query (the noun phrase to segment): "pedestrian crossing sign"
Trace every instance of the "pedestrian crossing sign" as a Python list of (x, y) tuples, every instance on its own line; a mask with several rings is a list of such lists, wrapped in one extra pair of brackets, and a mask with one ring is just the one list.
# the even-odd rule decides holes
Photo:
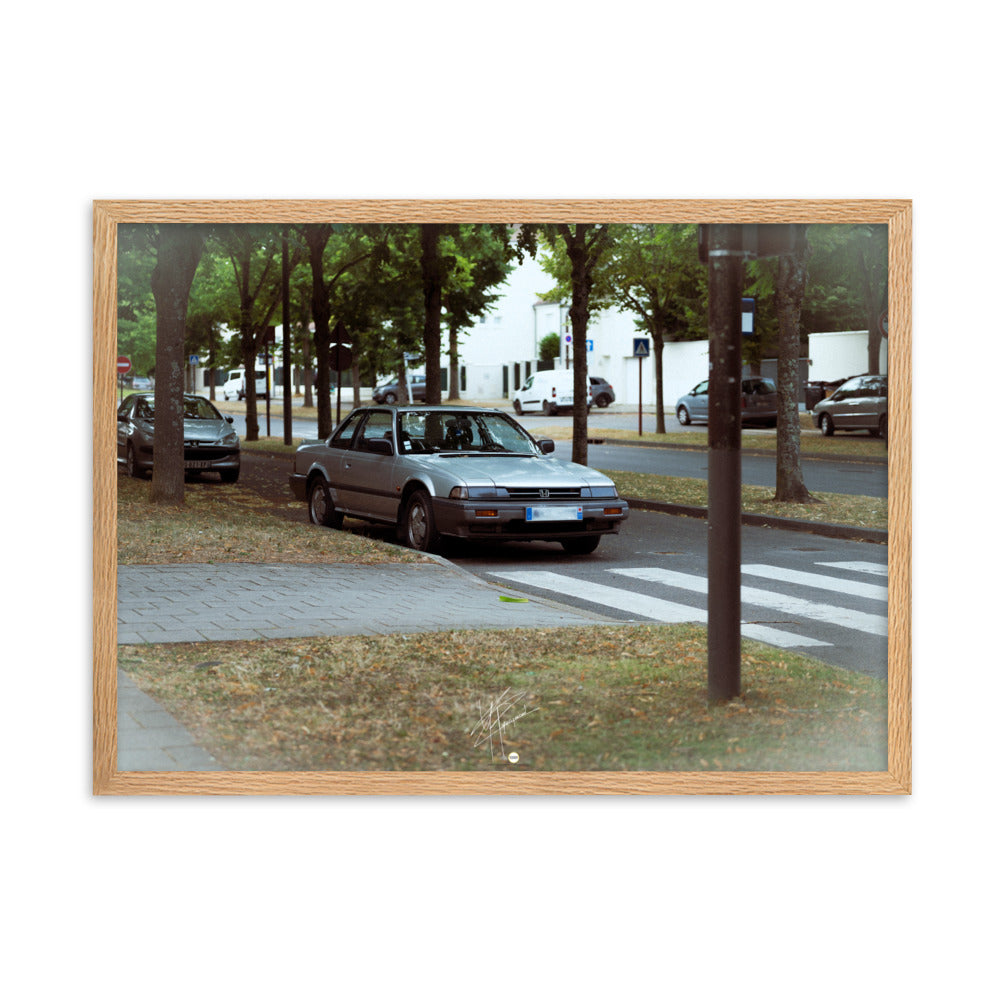
[(644, 358), (649, 357), (649, 338), (633, 338), (633, 357), (640, 358)]

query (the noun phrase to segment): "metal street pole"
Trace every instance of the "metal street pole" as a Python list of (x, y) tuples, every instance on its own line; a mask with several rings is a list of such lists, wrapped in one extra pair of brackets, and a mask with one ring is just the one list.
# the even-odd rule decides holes
[(285, 445), (290, 445), (292, 441), (291, 356), (289, 285), (290, 280), (288, 250), (288, 228), (284, 227), (282, 234), (282, 318), (283, 340), (282, 352), (283, 374), (283, 439)]
[(742, 365), (741, 330), (742, 229), (740, 225), (707, 225), (708, 234), (710, 371), (709, 376), (708, 620), (708, 693), (710, 702), (726, 701), (740, 695), (741, 541), (741, 383)]

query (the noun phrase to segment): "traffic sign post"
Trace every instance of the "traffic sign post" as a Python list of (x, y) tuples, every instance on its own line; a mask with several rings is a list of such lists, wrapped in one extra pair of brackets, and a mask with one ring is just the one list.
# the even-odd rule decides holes
[(126, 356), (117, 356), (116, 367), (119, 383), (120, 404), (123, 399), (124, 376), (131, 370), (131, 365), (130, 358)]
[(639, 382), (638, 405), (638, 435), (642, 437), (642, 363), (645, 358), (649, 356), (649, 338), (633, 338), (633, 357), (638, 358), (639, 362)]

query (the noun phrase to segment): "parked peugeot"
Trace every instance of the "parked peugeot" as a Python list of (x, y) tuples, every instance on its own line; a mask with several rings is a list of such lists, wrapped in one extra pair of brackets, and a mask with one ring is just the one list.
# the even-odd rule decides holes
[[(771, 426), (777, 426), (777, 391), (775, 383), (770, 379), (755, 377), (742, 379), (741, 392), (741, 420), (742, 424), (761, 423)], [(709, 415), (709, 381), (705, 379), (677, 401), (675, 412), (679, 423), (686, 426), (695, 423), (707, 423)]]
[(885, 437), (887, 433), (887, 389), (888, 379), (886, 375), (863, 375), (847, 379), (831, 396), (816, 403), (813, 409), (813, 422), (825, 436), (831, 436), (836, 431), (867, 430), (872, 436)]

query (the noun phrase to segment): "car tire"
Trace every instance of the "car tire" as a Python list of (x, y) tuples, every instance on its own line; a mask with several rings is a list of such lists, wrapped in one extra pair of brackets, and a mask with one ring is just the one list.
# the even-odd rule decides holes
[(684, 426), (690, 425), (691, 421), (690, 415), (686, 407), (681, 405), (676, 408), (676, 416), (679, 423)]
[(569, 539), (564, 539), (559, 542), (567, 554), (574, 555), (588, 555), (594, 552), (599, 544), (601, 535)]
[(522, 413), (522, 408), (521, 404), (519, 400), (515, 400), (513, 403), (513, 409), (516, 415), (520, 416)]
[(596, 401), (596, 405), (600, 408), (607, 408), (610, 404), (610, 398), (605, 394), (600, 394)]
[(883, 414), (879, 420), (878, 431), (877, 433), (880, 438), (887, 440), (887, 416)]
[(341, 528), (343, 521), (343, 514), (335, 509), (325, 482), (321, 477), (317, 476), (310, 485), (308, 501), (309, 517), (311, 523), (318, 526), (334, 528)]
[(397, 398), (395, 394), (391, 392), (385, 394), (384, 399), (381, 401), (388, 405), (392, 405), (396, 403)]
[(429, 494), (423, 490), (417, 490), (409, 496), (405, 505), (401, 527), (403, 541), (413, 549), (426, 552), (431, 551), (438, 545), (439, 537), (435, 528), (433, 511)]
[(133, 445), (130, 442), (127, 446), (125, 468), (128, 475), (133, 478), (144, 478), (143, 472), (138, 466), (135, 459), (135, 454)]
[(820, 416), (819, 428), (823, 436), (832, 436), (835, 430), (832, 418), (827, 414), (825, 413)]
[(546, 417), (551, 417), (557, 413), (557, 409), (551, 405), (548, 401), (544, 401), (542, 409), (543, 409), (543, 415)]
[(231, 484), (238, 481), (240, 471), (238, 467), (237, 469), (220, 471), (220, 476), (221, 482)]

